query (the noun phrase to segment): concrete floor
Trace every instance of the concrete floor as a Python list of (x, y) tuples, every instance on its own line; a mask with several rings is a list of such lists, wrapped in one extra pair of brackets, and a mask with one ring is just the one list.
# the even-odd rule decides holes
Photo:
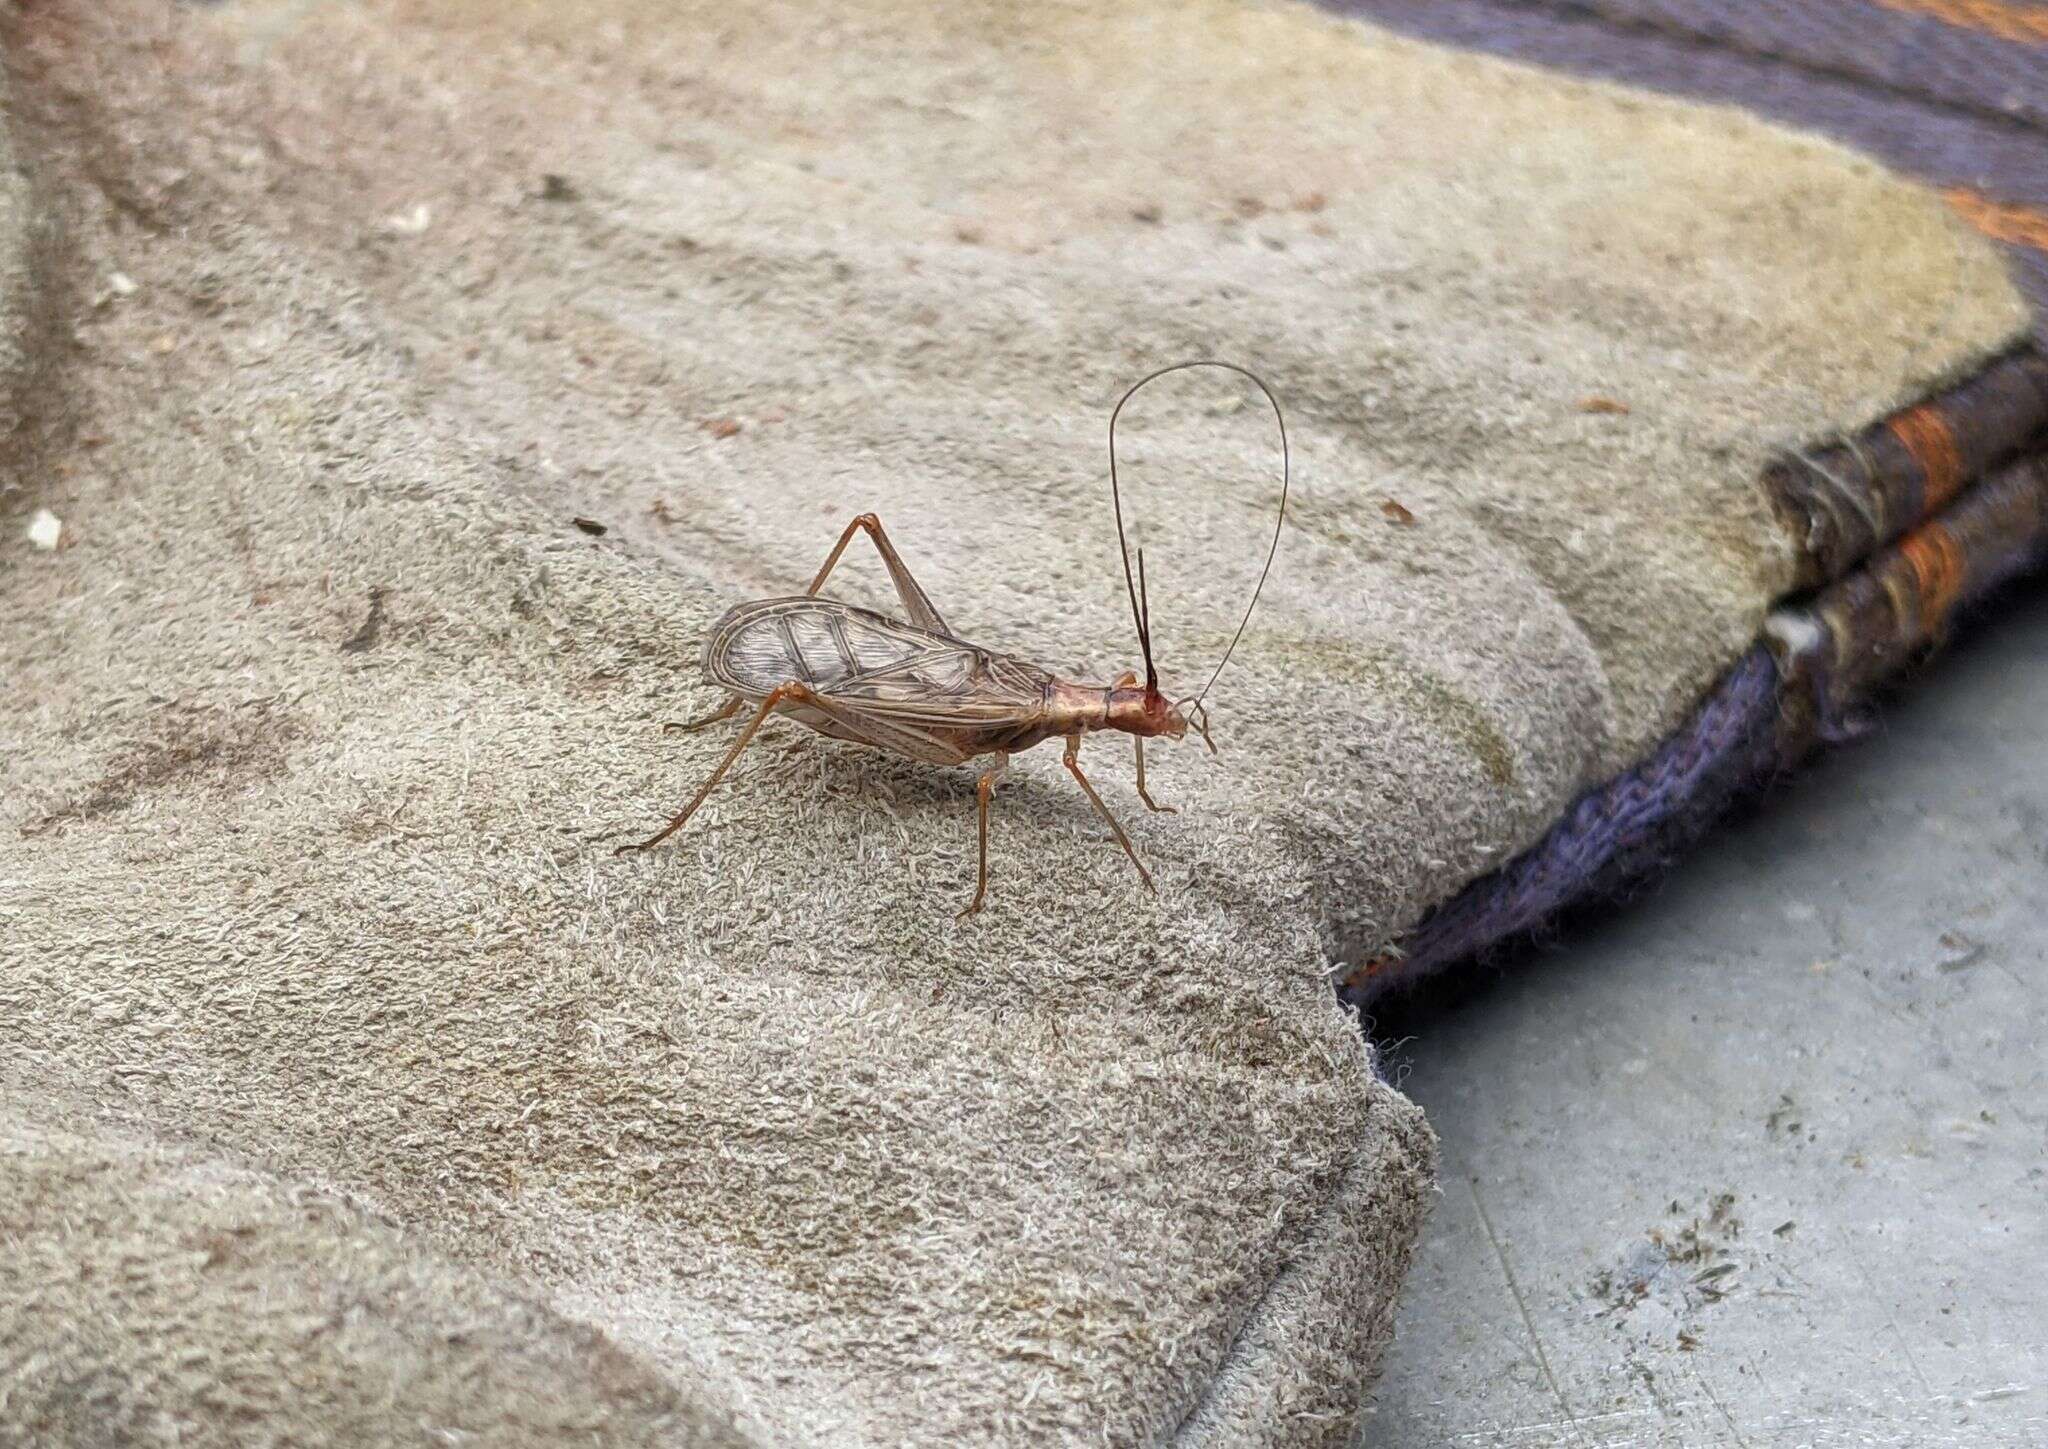
[(1996, 609), (1884, 711), (1878, 735), (1837, 751), (1725, 829), (1649, 896), (1575, 929), (1559, 949), (1513, 962), (1481, 992), (1397, 1022), (1405, 1086), (1442, 1135), (1442, 1191), (1411, 1278), (1366, 1442), (1392, 1449), (1428, 1445), (2048, 1445), (2048, 728), (2048, 588), (2038, 584)]

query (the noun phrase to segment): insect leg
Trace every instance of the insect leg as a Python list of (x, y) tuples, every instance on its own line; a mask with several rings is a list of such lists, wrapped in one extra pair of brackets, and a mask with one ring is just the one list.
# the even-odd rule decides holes
[(667, 721), (663, 727), (664, 732), (690, 733), (732, 717), (739, 712), (744, 702), (742, 696), (732, 693), (716, 711), (688, 722)]
[(1078, 758), (1081, 736), (1077, 733), (1067, 737), (1067, 743), (1064, 755), (1064, 763), (1108, 825), (1149, 889), (1156, 893), (1156, 886), (1148, 872), (1137, 856), (1122, 828), (1108, 810), (1080, 768)]
[(615, 854), (648, 849), (658, 844), (681, 827), (695, 812), (753, 738), (768, 715), (786, 700), (807, 701), (811, 693), (807, 686), (797, 683), (789, 683), (774, 689), (763, 700), (757, 712), (708, 779), (686, 806), (661, 830), (647, 840), (618, 847)]
[(845, 529), (805, 594), (815, 596), (842, 555), (856, 530), (865, 529), (873, 541), (889, 572), (910, 622), (922, 628), (949, 636), (952, 632), (928, 596), (915, 580), (887, 536), (876, 514), (868, 513), (856, 517)]
[(977, 783), (979, 843), (979, 857), (977, 887), (972, 901), (955, 919), (964, 919), (979, 912), (982, 906), (988, 880), (987, 851), (989, 807), (995, 785), (1007, 770), (1009, 756), (1005, 754), (998, 757), (997, 763), (982, 773)]
[(1151, 797), (1146, 788), (1142, 737), (1133, 736), (1136, 753), (1136, 790), (1144, 804), (1152, 811), (1162, 813), (1177, 813), (1177, 807), (1157, 804)]
[(856, 530), (862, 527), (865, 519), (871, 515), (862, 515), (848, 524), (829, 553), (824, 563), (804, 593), (809, 596), (816, 595), (844, 552)]

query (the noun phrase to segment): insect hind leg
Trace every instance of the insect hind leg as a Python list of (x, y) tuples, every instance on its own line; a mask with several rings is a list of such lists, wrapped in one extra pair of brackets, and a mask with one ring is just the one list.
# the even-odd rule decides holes
[(737, 694), (729, 694), (725, 702), (717, 710), (688, 722), (674, 721), (664, 722), (663, 733), (692, 733), (730, 718), (739, 713), (744, 702), (743, 697)]
[(885, 565), (911, 623), (929, 631), (950, 635), (951, 631), (930, 598), (914, 578), (889, 539), (877, 515), (868, 513), (855, 517), (846, 527), (806, 591), (807, 596), (817, 595), (857, 531), (866, 530)]
[(804, 684), (791, 682), (773, 689), (763, 700), (758, 710), (707, 780), (687, 805), (658, 832), (646, 840), (616, 847), (615, 855), (650, 849), (677, 831), (689, 820), (752, 740), (770, 713), (786, 701), (807, 702), (811, 697), (811, 690)]

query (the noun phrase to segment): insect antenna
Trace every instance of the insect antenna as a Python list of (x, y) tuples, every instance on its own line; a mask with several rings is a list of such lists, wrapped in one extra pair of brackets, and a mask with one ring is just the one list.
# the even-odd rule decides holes
[[(1113, 509), (1125, 579), (1135, 627), (1146, 667), (1146, 686), (1148, 693), (1156, 691), (1157, 675), (1151, 649), (1148, 601), (1141, 603), (1140, 589), (1133, 581), (1131, 554), (1121, 509), (1116, 447), (1116, 423), (1122, 409), (1142, 386), (1163, 373), (1155, 372), (1135, 384), (1125, 392), (1112, 412), (1109, 423), (1109, 467)], [(1138, 549), (1139, 577), (1143, 576), (1143, 550)]]
[(1148, 693), (1156, 692), (1157, 678), (1152, 649), (1149, 610), (1149, 595), (1146, 585), (1144, 554), (1141, 546), (1137, 549), (1138, 581), (1137, 624), (1141, 649), (1146, 667), (1146, 688)]
[[(1285, 509), (1291, 481), (1291, 459), (1283, 410), (1271, 388), (1256, 374), (1237, 364), (1200, 358), (1157, 369), (1130, 386), (1111, 413), (1109, 425), (1109, 460), (1113, 507), (1128, 593), (1146, 664), (1148, 691), (1156, 686), (1149, 626), (1149, 604), (1143, 601), (1143, 548), (1139, 548), (1137, 582), (1133, 582), (1131, 555), (1121, 511), (1116, 448), (1116, 425), (1123, 408), (1141, 388), (1164, 375), (1200, 367), (1213, 367), (1234, 372), (1250, 380), (1263, 393), (1275, 412), (1282, 452), (1283, 477), (1273, 536), (1264, 564), (1244, 614), (1223, 655), (1209, 679), (1189, 703), (1189, 710), (1201, 710), (1206, 693), (1215, 683), (1246, 629), (1275, 558), (1285, 520)], [(1208, 737), (1206, 715), (1203, 711), (1201, 730), (1205, 741)]]

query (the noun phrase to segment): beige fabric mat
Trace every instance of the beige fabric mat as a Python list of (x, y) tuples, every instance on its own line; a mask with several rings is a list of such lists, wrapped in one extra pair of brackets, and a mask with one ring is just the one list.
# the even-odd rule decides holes
[[(2022, 322), (1994, 261), (1926, 197), (1835, 148), (1739, 118), (1442, 54), (1290, 6), (231, 4), (216, 10), (65, 0), (9, 17), (10, 116), (36, 190), (7, 207), (64, 224), (14, 295), (19, 416), (0, 507), (0, 1203), (79, 1226), (33, 1242), (48, 1272), (0, 1274), (0, 1404), (56, 1442), (95, 1443), (115, 1424), (175, 1425), (186, 1442), (235, 1442), (243, 1404), (300, 1442), (367, 1443), (426, 1424), (530, 1443), (736, 1434), (763, 1442), (1339, 1442), (1350, 1433), (1430, 1187), (1428, 1130), (1373, 1069), (1327, 985), (1336, 930), (1374, 940), (1534, 837), (1574, 793), (1650, 745), (1754, 633), (1792, 558), (1753, 481), (1769, 450), (1854, 424), (1996, 349)], [(657, 730), (714, 702), (694, 671), (704, 625), (737, 598), (799, 589), (849, 515), (877, 510), (956, 629), (1069, 675), (1100, 680), (1136, 663), (1103, 488), (1102, 426), (1117, 392), (1151, 365), (1203, 353), (1257, 366), (1291, 405), (1299, 501), (1262, 612), (1212, 699), (1222, 756), (1155, 751), (1153, 788), (1179, 815), (1134, 810), (1126, 750), (1097, 741), (1083, 755), (1161, 882), (1148, 897), (1047, 750), (1021, 758), (996, 800), (990, 909), (956, 925), (973, 873), (971, 780), (772, 728), (692, 827), (659, 854), (615, 862), (609, 844), (665, 819), (725, 745)], [(1269, 420), (1228, 383), (1168, 381), (1133, 406), (1127, 458), (1167, 674), (1194, 684), (1236, 622), (1276, 491)], [(881, 602), (880, 570), (856, 553), (847, 596)], [(65, 520), (56, 552), (27, 541), (35, 508)]]

